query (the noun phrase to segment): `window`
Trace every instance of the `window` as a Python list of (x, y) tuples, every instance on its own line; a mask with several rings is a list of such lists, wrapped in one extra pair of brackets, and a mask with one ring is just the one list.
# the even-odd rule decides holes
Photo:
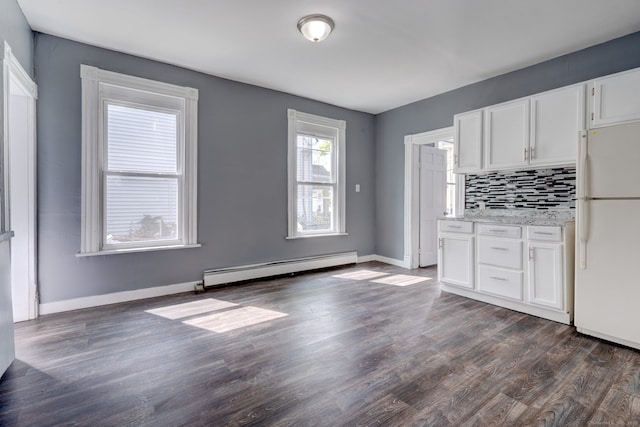
[(83, 170), (81, 255), (88, 255), (197, 246), (196, 215), (197, 122), (197, 90), (119, 74), (82, 65)]
[(434, 148), (442, 149), (447, 152), (446, 185), (446, 215), (453, 215), (458, 211), (456, 208), (456, 203), (458, 198), (457, 187), (457, 176), (454, 172), (454, 148), (453, 139), (439, 141), (433, 144)]
[(294, 238), (345, 234), (345, 121), (336, 120), (299, 112), (291, 109), (288, 112), (288, 125), (289, 133), (288, 140), (289, 152), (288, 156), (289, 198), (289, 223), (288, 238)]

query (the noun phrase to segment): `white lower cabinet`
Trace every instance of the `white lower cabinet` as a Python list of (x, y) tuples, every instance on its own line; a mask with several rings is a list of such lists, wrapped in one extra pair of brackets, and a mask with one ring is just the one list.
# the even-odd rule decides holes
[(561, 310), (564, 306), (563, 295), (563, 246), (559, 244), (542, 243), (529, 241), (528, 246), (528, 253), (529, 261), (528, 265), (529, 299), (530, 303)]
[[(573, 269), (574, 247), (574, 222), (569, 222), (562, 226), (520, 226), (478, 223), (474, 234), (469, 224), (464, 226), (465, 233), (451, 233), (453, 220), (439, 226), (440, 244), (438, 274), (443, 290), (526, 313), (568, 324), (573, 320)], [(474, 235), (477, 243), (474, 248)]]
[(473, 224), (469, 222), (453, 221), (439, 221), (438, 277), (439, 281), (470, 289), (474, 289), (474, 271), (475, 267), (474, 258), (474, 247)]
[(564, 309), (567, 305), (565, 301), (571, 297), (565, 286), (565, 282), (572, 284), (573, 265), (570, 266), (571, 272), (566, 271), (569, 267), (565, 261), (568, 256), (573, 261), (573, 226), (566, 227), (564, 235), (561, 227), (538, 227), (530, 226), (527, 230), (529, 301), (533, 304), (560, 310)]

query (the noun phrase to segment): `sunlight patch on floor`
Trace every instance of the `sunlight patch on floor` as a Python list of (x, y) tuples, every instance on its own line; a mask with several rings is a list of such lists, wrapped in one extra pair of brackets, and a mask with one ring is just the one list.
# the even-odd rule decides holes
[(154, 309), (146, 310), (147, 313), (154, 314), (165, 318), (173, 320), (211, 312), (231, 307), (237, 306), (238, 304), (225, 301), (210, 298), (201, 300), (168, 306), (158, 308)]
[(241, 307), (219, 313), (216, 313), (183, 321), (183, 323), (218, 333), (222, 333), (268, 321), (287, 316), (287, 314), (279, 312), (251, 306)]
[(388, 273), (364, 269), (362, 270), (334, 275), (331, 277), (337, 278), (357, 280), (367, 280), (383, 276), (388, 275)]
[(431, 280), (434, 280), (429, 277), (398, 274), (390, 276), (381, 278), (373, 280), (371, 281), (374, 283), (386, 284), (398, 286), (407, 286)]

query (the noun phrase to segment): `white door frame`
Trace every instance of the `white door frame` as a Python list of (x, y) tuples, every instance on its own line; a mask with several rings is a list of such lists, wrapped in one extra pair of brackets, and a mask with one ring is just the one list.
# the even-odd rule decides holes
[[(417, 268), (419, 265), (419, 259), (418, 255), (419, 247), (419, 169), (418, 162), (420, 145), (431, 144), (439, 141), (452, 139), (454, 135), (454, 126), (412, 135), (406, 135), (404, 140), (405, 148), (404, 205), (404, 265), (408, 268)], [(457, 187), (457, 193), (458, 203), (456, 203), (457, 209), (461, 206), (464, 196), (464, 180), (459, 180), (459, 184)]]
[[(14, 167), (27, 168), (28, 181), (25, 186), (28, 194), (28, 207), (27, 212), (14, 212), (14, 215), (26, 216), (28, 223), (28, 231), (26, 236), (17, 236), (13, 238), (26, 239), (29, 250), (28, 259), (25, 264), (28, 271), (28, 306), (29, 320), (38, 317), (37, 269), (36, 201), (37, 182), (36, 177), (36, 112), (37, 86), (30, 77), (13, 54), (9, 45), (5, 40), (0, 52), (2, 64), (3, 104), (3, 142), (5, 159), (10, 159), (11, 141), (9, 123), (9, 117), (11, 105), (10, 100), (12, 94), (28, 97), (27, 118), (27, 159), (26, 164), (16, 165), (9, 164), (5, 171), (5, 206), (9, 206), (9, 213), (6, 224), (7, 231), (11, 229), (10, 219), (12, 214), (10, 203), (10, 169)], [(15, 262), (12, 261), (12, 268), (15, 268)]]

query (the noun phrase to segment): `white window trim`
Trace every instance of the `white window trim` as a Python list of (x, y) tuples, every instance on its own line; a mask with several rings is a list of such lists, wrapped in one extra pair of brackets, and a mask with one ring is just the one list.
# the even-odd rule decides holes
[[(82, 173), (81, 248), (77, 256), (87, 256), (150, 251), (194, 247), (200, 246), (197, 242), (197, 114), (198, 90), (126, 75), (108, 71), (82, 64), (81, 69), (82, 91)], [(184, 104), (184, 150), (182, 200), (180, 215), (181, 239), (180, 245), (174, 242), (136, 247), (110, 248), (103, 248), (103, 180), (102, 175), (103, 145), (100, 124), (101, 105), (103, 100), (101, 85), (106, 85), (138, 91), (141, 99), (161, 96), (175, 98), (175, 102)]]
[[(288, 121), (288, 232), (287, 239), (335, 236), (347, 235), (346, 230), (346, 193), (345, 189), (346, 173), (346, 121), (333, 119), (288, 109), (287, 113)], [(297, 137), (301, 122), (315, 126), (319, 126), (333, 129), (331, 138), (335, 137), (336, 149), (337, 177), (336, 188), (337, 192), (336, 199), (337, 208), (334, 212), (335, 232), (306, 232), (302, 233), (297, 230), (297, 195), (296, 191), (297, 181)]]

